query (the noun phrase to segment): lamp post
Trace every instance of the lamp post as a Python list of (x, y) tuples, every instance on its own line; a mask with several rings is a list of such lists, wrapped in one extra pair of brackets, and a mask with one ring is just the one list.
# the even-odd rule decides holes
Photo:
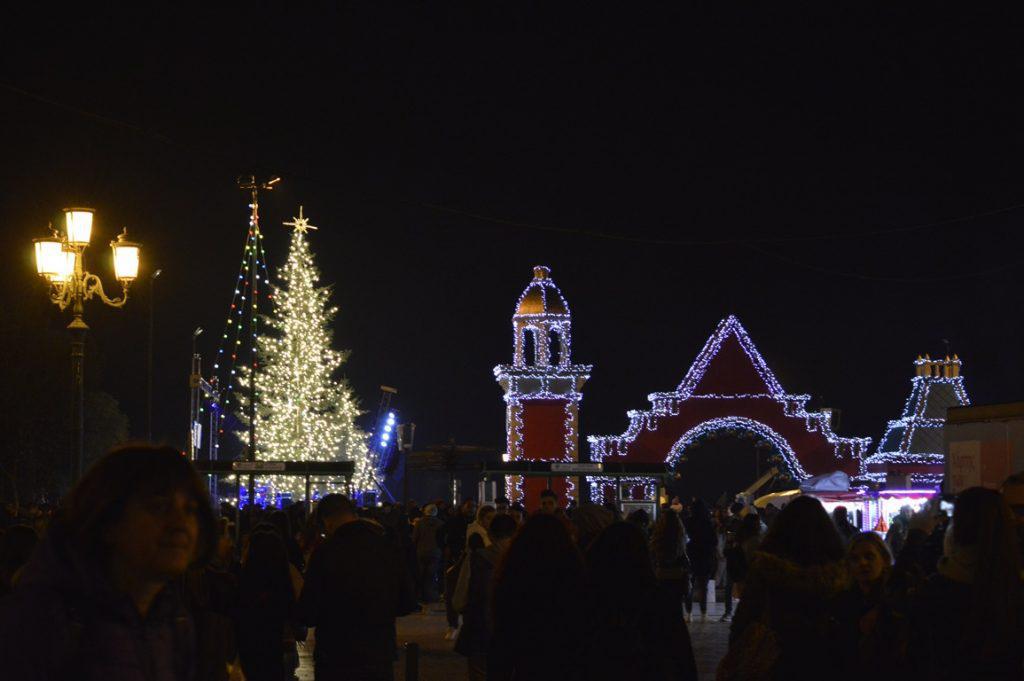
[(88, 326), (84, 320), (84, 302), (96, 296), (104, 303), (113, 307), (122, 307), (126, 302), (129, 285), (137, 278), (141, 245), (128, 240), (126, 228), (111, 244), (115, 276), (122, 286), (121, 298), (111, 298), (106, 295), (100, 277), (85, 270), (84, 252), (90, 243), (94, 213), (92, 208), (67, 208), (63, 210), (65, 218), (65, 229), (63, 235), (56, 231), (50, 236), (34, 240), (37, 273), (49, 283), (49, 299), (62, 310), (72, 307), (72, 319), (67, 328), (71, 331), (72, 385), (71, 416), (71, 485), (81, 476), (84, 454), (84, 344)]

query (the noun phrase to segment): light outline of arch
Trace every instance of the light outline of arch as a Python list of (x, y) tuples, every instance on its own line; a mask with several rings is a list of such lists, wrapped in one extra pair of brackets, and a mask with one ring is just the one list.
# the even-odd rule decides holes
[(718, 417), (702, 422), (691, 428), (682, 435), (670, 449), (665, 461), (668, 466), (675, 467), (680, 457), (689, 446), (700, 437), (712, 432), (728, 429), (738, 429), (753, 432), (772, 443), (782, 454), (789, 472), (798, 480), (805, 480), (811, 476), (803, 469), (792, 447), (784, 437), (768, 426), (758, 421), (744, 417), (730, 416), (726, 417)]

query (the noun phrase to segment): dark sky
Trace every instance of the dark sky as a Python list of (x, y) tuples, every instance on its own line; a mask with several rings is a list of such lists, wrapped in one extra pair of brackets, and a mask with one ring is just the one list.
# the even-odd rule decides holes
[[(367, 2), (305, 15), (92, 15), (71, 25), (26, 20), (5, 43), (0, 71), (0, 227), (8, 266), (2, 269), (5, 323), (27, 335), (61, 333), (62, 318), (33, 274), (30, 243), (65, 204), (84, 203), (98, 210), (90, 266), (112, 282), (106, 242), (125, 225), (145, 245), (143, 278), (157, 266), (157, 437), (183, 445), (190, 333), (202, 325), (201, 352), (213, 355), (229, 302), (246, 230), (247, 200), (234, 184), (240, 173), (282, 174), (282, 187), (262, 201), (270, 263), (284, 261), (288, 233), (280, 224), (302, 205), (320, 230), (311, 238), (325, 281), (335, 285), (337, 347), (352, 350), (345, 372), (366, 407), (374, 408), (380, 383), (397, 386), (404, 417), (416, 421), (420, 446), (447, 439), (500, 447), (504, 440), (503, 402), (490, 370), (512, 356), (510, 315), (534, 264), (548, 264), (574, 311), (575, 360), (596, 365), (581, 408), (584, 434), (621, 433), (627, 409), (647, 407), (646, 394), (675, 387), (720, 317), (737, 313), (785, 387), (843, 411), (842, 434), (878, 437), (903, 404), (917, 353), (941, 354), (946, 338), (965, 363), (968, 390), (977, 403), (1021, 399), (1021, 224), (1024, 219), (1022, 65), (1019, 17), (993, 13), (948, 16), (901, 7), (721, 9), (710, 13), (676, 7), (495, 7), (489, 4)], [(119, 398), (136, 434), (144, 433), (147, 286), (140, 282), (123, 311), (90, 304), (89, 386)]]

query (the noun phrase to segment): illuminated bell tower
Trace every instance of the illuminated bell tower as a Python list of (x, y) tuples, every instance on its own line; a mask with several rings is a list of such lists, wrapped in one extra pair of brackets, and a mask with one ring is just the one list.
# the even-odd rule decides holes
[[(571, 364), (571, 318), (569, 308), (561, 292), (550, 277), (549, 267), (537, 266), (533, 272), (533, 279), (520, 297), (513, 318), (514, 345), (513, 364), (495, 366), (494, 374), (505, 393), (508, 461), (524, 460), (575, 462), (579, 460), (579, 405), (583, 388), (592, 366)], [(530, 509), (537, 507), (540, 491), (547, 486), (547, 479), (511, 476), (507, 492), (510, 500), (528, 503)], [(569, 478), (554, 478), (551, 487), (564, 501), (575, 496), (575, 487)]]

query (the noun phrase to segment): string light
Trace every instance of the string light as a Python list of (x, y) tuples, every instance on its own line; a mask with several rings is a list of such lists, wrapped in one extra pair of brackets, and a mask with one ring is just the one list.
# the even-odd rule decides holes
[(878, 483), (885, 481), (888, 473), (899, 471), (899, 467), (909, 468), (908, 477), (913, 485), (934, 486), (942, 483), (945, 455), (934, 447), (942, 445), (946, 408), (969, 405), (970, 401), (961, 375), (962, 361), (955, 356), (934, 361), (927, 357), (918, 357), (914, 362), (916, 375), (911, 379), (911, 389), (899, 418), (889, 421), (885, 433), (879, 442), (877, 451), (863, 461), (858, 481)]
[[(375, 487), (375, 473), (368, 453), (367, 434), (356, 427), (354, 420), (361, 414), (352, 391), (345, 382), (332, 378), (346, 361), (347, 353), (332, 350), (332, 336), (329, 325), (338, 308), (329, 307), (330, 288), (318, 286), (319, 273), (314, 265), (305, 231), (313, 227), (301, 216), (288, 224), (294, 227), (287, 261), (279, 276), (280, 285), (268, 284), (272, 293), (273, 316), (264, 317), (269, 331), (256, 338), (260, 370), (256, 411), (259, 422), (257, 450), (262, 461), (322, 461), (353, 460), (357, 464), (351, 486), (359, 493)], [(267, 486), (268, 500), (288, 494), (295, 498), (304, 495), (305, 481), (298, 477), (269, 475), (260, 477), (260, 484)], [(315, 489), (317, 494), (339, 490), (339, 485), (329, 482)], [(241, 367), (240, 385), (247, 387), (251, 373), (249, 367)], [(247, 419), (249, 396), (242, 394), (240, 418)], [(248, 433), (238, 434), (245, 443)]]

